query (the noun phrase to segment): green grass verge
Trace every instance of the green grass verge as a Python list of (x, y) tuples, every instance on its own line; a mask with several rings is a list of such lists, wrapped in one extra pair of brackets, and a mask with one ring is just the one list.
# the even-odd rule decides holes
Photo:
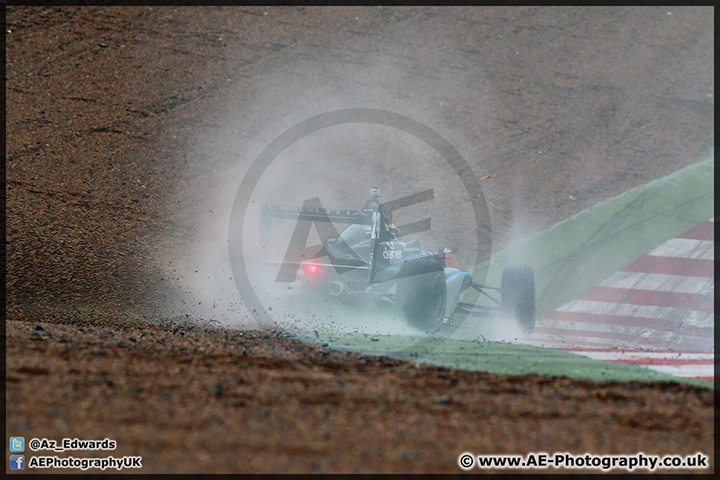
[(680, 383), (709, 388), (713, 388), (713, 383), (703, 380), (682, 378), (650, 370), (637, 365), (595, 360), (570, 352), (527, 345), (498, 342), (487, 342), (450, 339), (427, 340), (423, 338), (397, 335), (347, 334), (332, 334), (318, 336), (314, 341), (326, 344), (332, 348), (355, 351), (375, 355), (385, 355), (397, 359), (450, 367), (471, 371), (481, 371), (509, 375), (537, 374), (558, 377), (566, 376), (570, 378), (591, 380), (601, 382), (626, 381), (656, 381)]

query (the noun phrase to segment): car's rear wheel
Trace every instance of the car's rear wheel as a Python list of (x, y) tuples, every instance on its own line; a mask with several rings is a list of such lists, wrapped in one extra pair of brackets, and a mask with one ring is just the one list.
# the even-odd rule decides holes
[(443, 322), (446, 305), (446, 281), (443, 267), (444, 263), (436, 257), (428, 256), (406, 260), (402, 265), (397, 278), (397, 302), (408, 324), (423, 331), (430, 331), (440, 326)]
[(531, 267), (524, 265), (507, 265), (503, 271), (501, 285), (501, 299), (502, 309), (513, 318), (517, 321), (522, 330), (525, 334), (529, 334), (533, 332), (535, 324), (535, 288), (534, 273)]

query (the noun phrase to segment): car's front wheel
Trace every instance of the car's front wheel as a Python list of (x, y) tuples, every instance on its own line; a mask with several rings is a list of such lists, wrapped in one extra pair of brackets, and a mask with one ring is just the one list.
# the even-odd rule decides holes
[(531, 267), (526, 265), (507, 265), (503, 271), (501, 285), (501, 299), (502, 309), (509, 315), (516, 320), (524, 333), (529, 334), (533, 332), (535, 324), (535, 288), (534, 273)]

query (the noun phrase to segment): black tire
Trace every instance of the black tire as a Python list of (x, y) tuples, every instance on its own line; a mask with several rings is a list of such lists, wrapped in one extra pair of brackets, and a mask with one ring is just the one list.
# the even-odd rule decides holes
[(501, 299), (502, 309), (516, 320), (525, 334), (529, 334), (533, 332), (535, 325), (535, 287), (534, 274), (531, 267), (524, 265), (509, 265), (504, 268), (502, 276), (501, 287)]
[(444, 271), (444, 262), (438, 258), (430, 256), (408, 259), (402, 265), (397, 277), (397, 302), (407, 323), (412, 326), (424, 331), (432, 330), (440, 326), (443, 322), (446, 304), (446, 283)]

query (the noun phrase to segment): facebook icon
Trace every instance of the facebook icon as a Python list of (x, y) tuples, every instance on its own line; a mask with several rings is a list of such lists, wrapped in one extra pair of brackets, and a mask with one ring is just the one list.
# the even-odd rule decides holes
[(24, 455), (10, 455), (10, 470), (24, 470), (25, 466), (25, 459)]

